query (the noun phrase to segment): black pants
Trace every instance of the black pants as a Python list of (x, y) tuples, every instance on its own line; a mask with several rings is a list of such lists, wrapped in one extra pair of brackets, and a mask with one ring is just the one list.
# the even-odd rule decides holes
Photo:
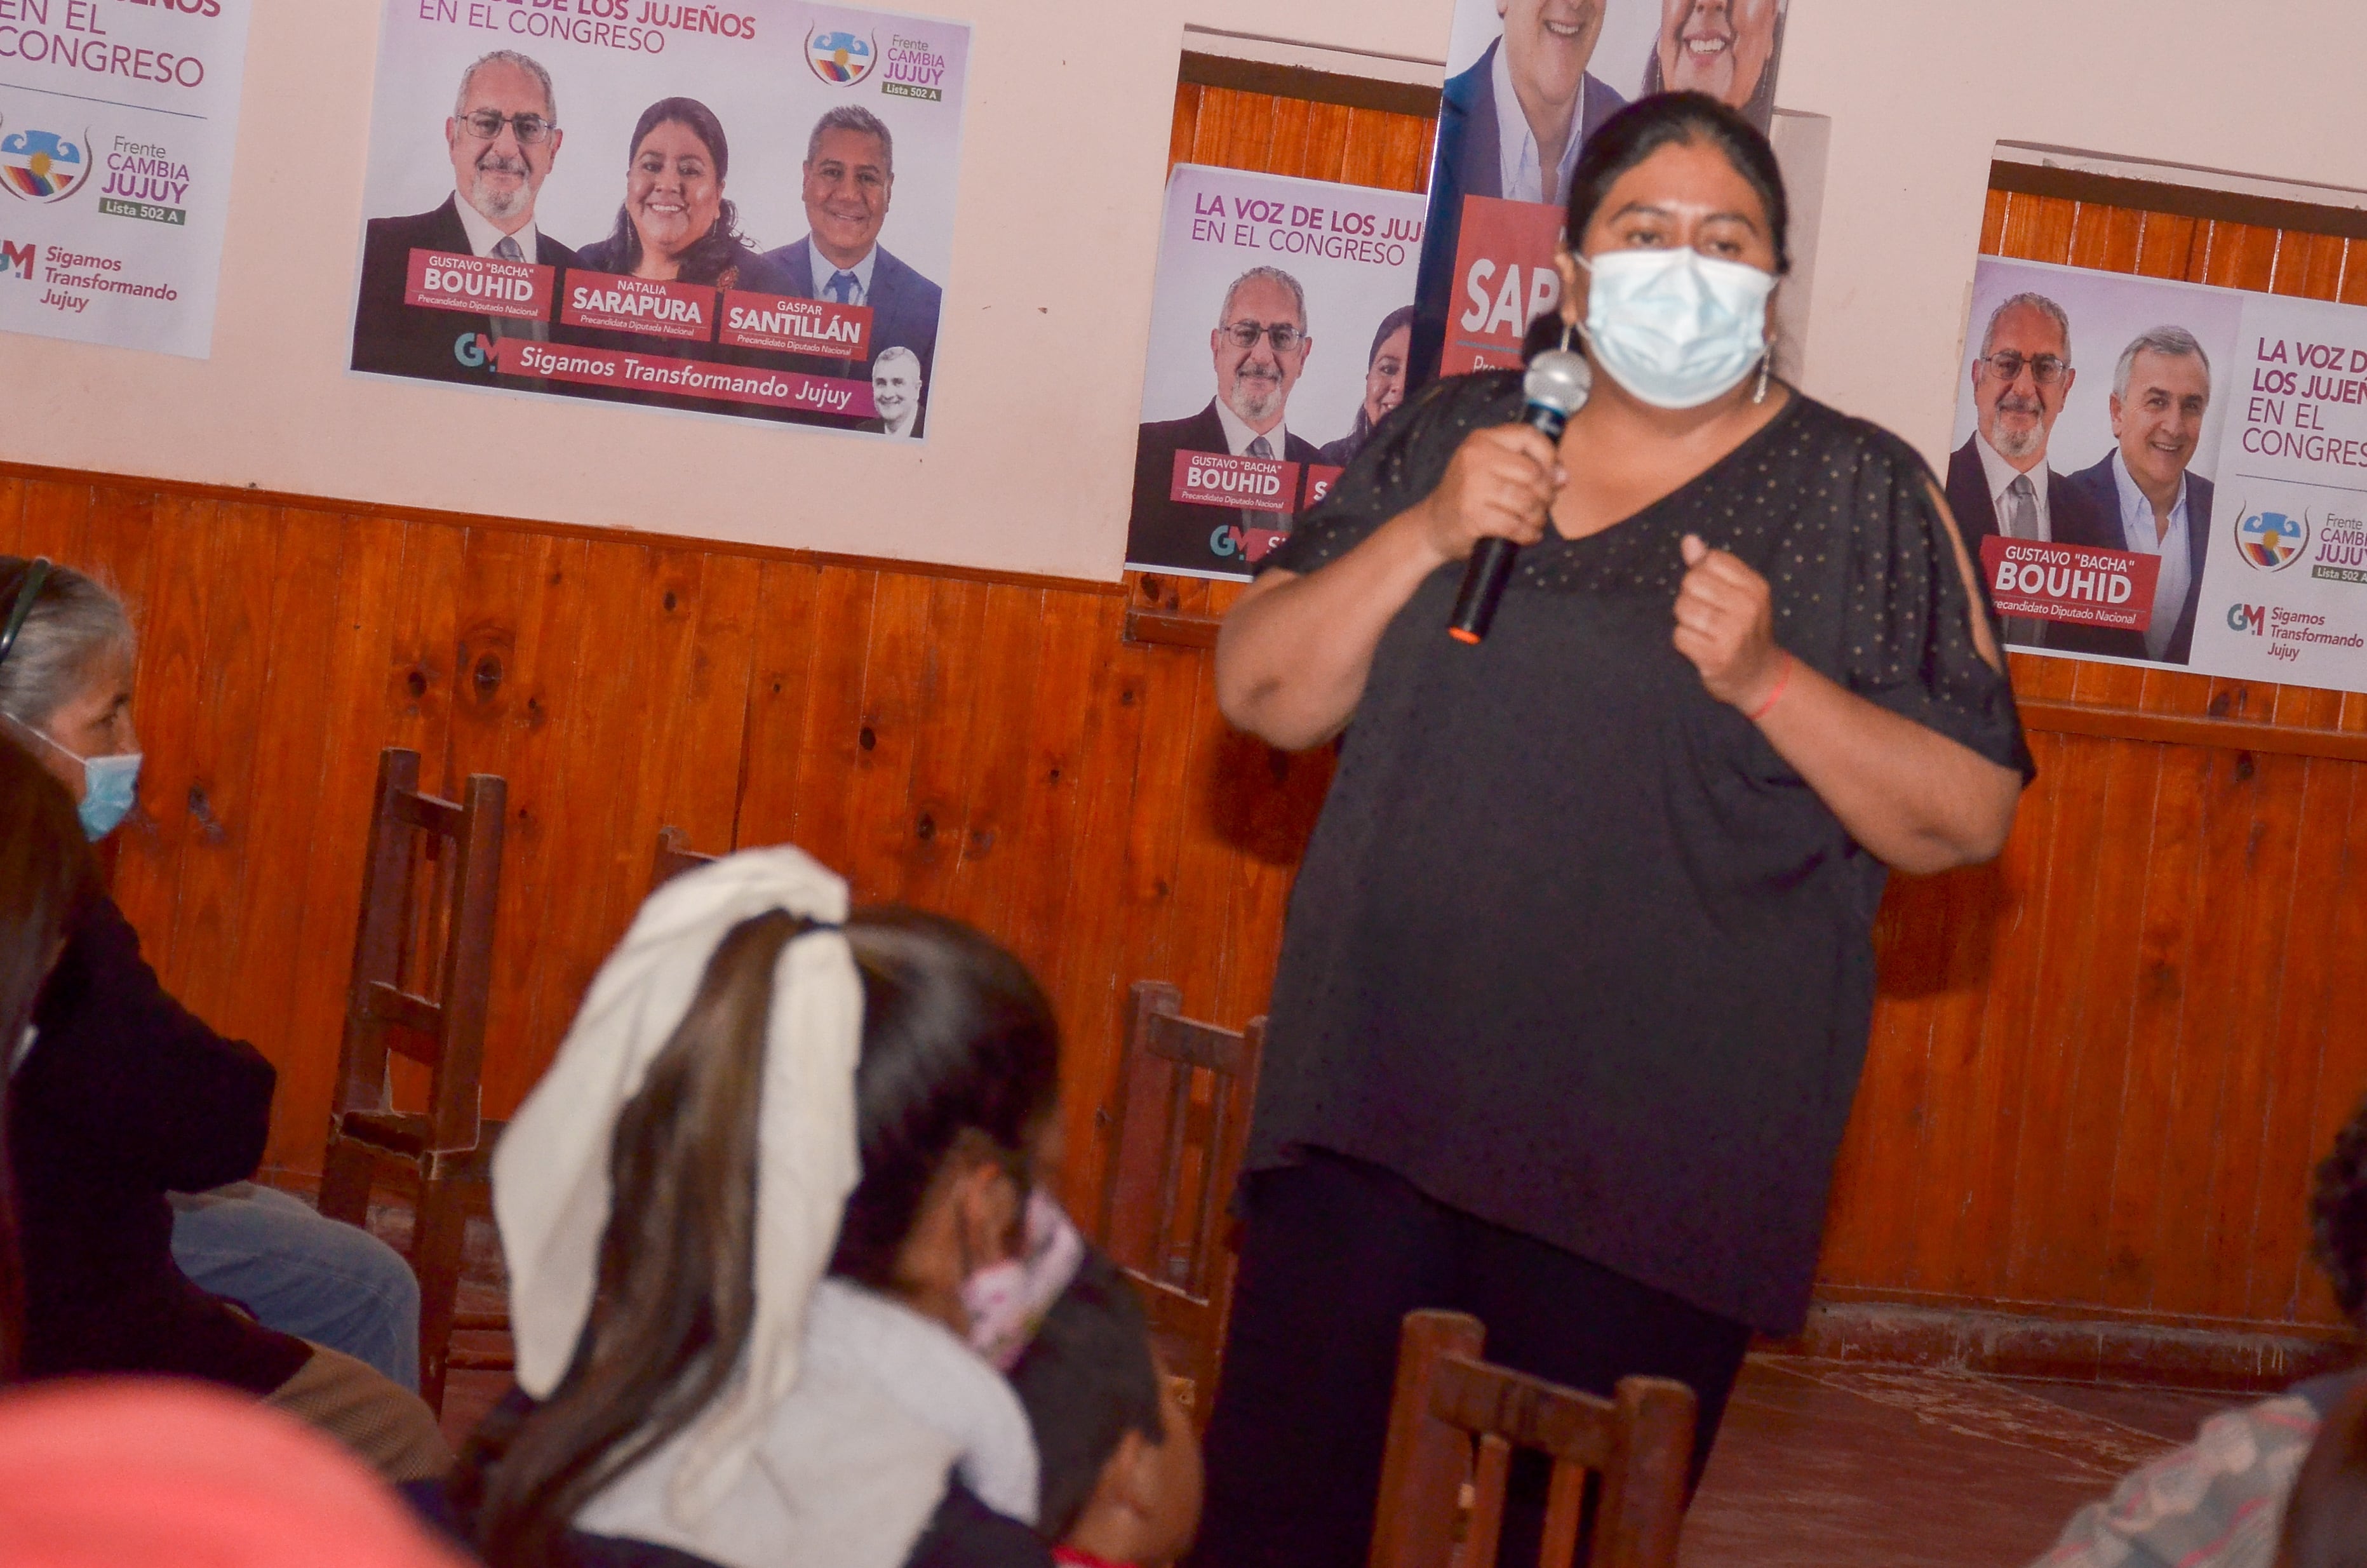
[[(1750, 1329), (1552, 1246), (1441, 1204), (1381, 1168), (1317, 1152), (1297, 1167), (1258, 1173), (1246, 1183), (1243, 1247), (1221, 1380), (1206, 1439), (1207, 1494), (1195, 1568), (1363, 1568), (1369, 1551), (1402, 1316), (1420, 1307), (1467, 1311), (1485, 1325), (1487, 1359), (1580, 1390), (1607, 1394), (1623, 1376), (1667, 1376), (1693, 1386), (1701, 1403), (1692, 1477), (1697, 1482), (1750, 1339)], [(1500, 1562), (1534, 1563), (1543, 1515), (1545, 1464), (1515, 1469)]]

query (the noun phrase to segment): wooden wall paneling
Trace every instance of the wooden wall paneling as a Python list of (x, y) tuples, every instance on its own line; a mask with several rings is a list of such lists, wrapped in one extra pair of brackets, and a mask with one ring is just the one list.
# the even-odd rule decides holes
[[(838, 863), (854, 885), (858, 901), (892, 901), (900, 895), (902, 862), (912, 834), (911, 782), (923, 727), (943, 722), (928, 706), (923, 688), (930, 681), (928, 666), (945, 655), (931, 618), (939, 585), (931, 580), (898, 573), (882, 573), (873, 609), (869, 659), (863, 671), (857, 748), (847, 783), (847, 839)], [(957, 631), (957, 615), (948, 615), (945, 632)]]
[(276, 1101), (269, 1163), (317, 1170), (332, 1094), (352, 959), (378, 756), (391, 728), (386, 673), (394, 645), (397, 591), (409, 524), (362, 514), (320, 514), (311, 525), (337, 532), (342, 541), (340, 574), (334, 592), (334, 634), (315, 653), (323, 665), (323, 704), (312, 721), (321, 731), (322, 767), (306, 796), (282, 803), (293, 819), (302, 821), (311, 840), (300, 884), (281, 893), (300, 907), (303, 939), (296, 952), (280, 1089)]
[(2262, 1235), (2251, 1229), (2263, 1157), (2261, 1116), (2287, 1066), (2276, 1057), (2272, 1021), (2278, 1010), (2296, 875), (2300, 808), (2307, 759), (2237, 752), (2217, 759), (2214, 814), (2225, 813), (2211, 836), (2214, 866), (2206, 871), (2205, 918), (2228, 922), (2223, 940), (2202, 944), (2203, 954), (2225, 953), (2224, 978), (2205, 991), (2199, 981), (2189, 992), (2190, 1015), (2180, 1036), (2185, 1054), (2208, 1066), (2199, 1077), (2215, 1081), (2212, 1119), (2203, 1140), (2189, 1147), (2189, 1158), (2173, 1163), (2165, 1190), (2158, 1292), (2215, 1315), (2240, 1317), (2254, 1250)]
[[(637, 692), (623, 717), (623, 750), (613, 771), (617, 785), (600, 886), (602, 938), (595, 964), (626, 933), (648, 891), (654, 845), (663, 826), (677, 825), (699, 843), (726, 840), (733, 820), (751, 668), (751, 631), (758, 574), (753, 561), (685, 547), (651, 550), (638, 564), (637, 598), (643, 640), (634, 682)], [(558, 1036), (539, 1036), (524, 1056), (504, 1061), (502, 1081), (520, 1095), (539, 1077), (558, 1045)]]
[(88, 520), (94, 496), (90, 486), (40, 481), (19, 493), (17, 509), (17, 533), (9, 553), (26, 557), (47, 556), (55, 561), (74, 566), (88, 558)]
[(0, 554), (25, 555), (30, 548), (25, 515), (28, 498), (28, 481), (16, 475), (0, 475)]
[(1194, 84), (1181, 84), (1178, 87), (1172, 116), (1168, 165), (1171, 172), (1176, 163), (1191, 161), (1191, 154), (1204, 95), (1207, 89)]
[(847, 782), (856, 774), (861, 758), (877, 740), (865, 717), (865, 679), (882, 573), (833, 567), (824, 570), (813, 624), (817, 648), (811, 671), (802, 742), (787, 761), (796, 772), (793, 841), (832, 865), (847, 865), (852, 800)]
[(2234, 1050), (2260, 1055), (2273, 1066), (2257, 1113), (2242, 1130), (2258, 1153), (2221, 1199), (2217, 1226), (2243, 1243), (2232, 1266), (2242, 1285), (2229, 1315), (2253, 1319), (2288, 1318), (2302, 1310), (2294, 1247), (2259, 1245), (2261, 1239), (2299, 1235), (2312, 1170), (2325, 1145), (2295, 1134), (2313, 1124), (2327, 1085), (2327, 1037), (2333, 998), (2323, 980), (2336, 965), (2334, 911), (2343, 894), (2344, 865), (2337, 852), (2352, 807), (2356, 765), (2302, 759), (2279, 759), (2299, 764), (2295, 860), (2282, 916), (2282, 942), (2259, 959), (2275, 978), (2275, 1006), (2238, 1022)]
[(967, 774), (934, 766), (915, 776), (917, 804), (935, 826), (938, 862), (925, 886), (914, 887), (915, 899), (946, 909), (985, 929), (1014, 934), (1010, 908), (1028, 874), (1025, 844), (1015, 832), (1035, 787), (1032, 741), (1037, 702), (1061, 700), (1067, 694), (1045, 694), (1037, 677), (1048, 650), (1047, 601), (1059, 592), (996, 583), (986, 588), (982, 632), (974, 659), (974, 683), (965, 711)]
[(1427, 118), (1358, 107), (1350, 111), (1350, 129), (1339, 176), (1345, 182), (1394, 190), (1421, 192), (1427, 190), (1435, 123)]
[(199, 581), (206, 584), (199, 700), (196, 707), (187, 782), (175, 781), (176, 793), (191, 823), (183, 869), (178, 880), (172, 950), (221, 955), (218, 961), (185, 964), (177, 992), (198, 1016), (223, 1020), (238, 988), (234, 965), (240, 950), (240, 884), (243, 864), (255, 855), (256, 829), (267, 836), (273, 825), (255, 822), (250, 781), (259, 755), (257, 717), (270, 667), (274, 598), (310, 591), (311, 585), (289, 583), (278, 558), (282, 527), (276, 509), (219, 508), (197, 538)]
[[(991, 750), (990, 728), (1000, 716), (983, 711), (987, 703), (1002, 698), (1018, 705), (1007, 716), (1025, 725), (1025, 690), (997, 692), (996, 659), (1025, 658), (1019, 647), (989, 636), (1011, 630), (1009, 616), (990, 626), (992, 584), (947, 579), (932, 585), (930, 649), (922, 666), (925, 679), (916, 694), (918, 709), (926, 716), (903, 795), (903, 815), (895, 841), (897, 856), (896, 897), (901, 901), (976, 919), (949, 902), (954, 874), (961, 858), (967, 797), (988, 786), (991, 777), (984, 761)], [(973, 882), (965, 887), (975, 897), (981, 892)]]
[(2009, 209), (2013, 197), (2007, 192), (1992, 189), (1986, 196), (1978, 248), (1979, 254), (1986, 255), (2002, 254), (2003, 236)]
[(1195, 162), (1239, 169), (1263, 170), (1271, 167), (1276, 131), (1278, 101), (1264, 96), (1213, 87), (1204, 94), (1200, 125), (1195, 146)]
[[(1151, 695), (1164, 688), (1151, 677), (1158, 652), (1126, 647), (1117, 641), (1117, 601), (1100, 621), (1103, 656), (1093, 664), (1084, 699), (1092, 717), (1076, 813), (1077, 829), (1059, 950), (1051, 961), (1050, 980), (1069, 1048), (1064, 1068), (1065, 1184), (1077, 1213), (1089, 1213), (1105, 1164), (1104, 1110), (1116, 1066), (1114, 1055), (1093, 1048), (1121, 1029), (1126, 991), (1137, 979), (1163, 977), (1143, 973), (1139, 954), (1128, 947), (1139, 902), (1128, 896), (1135, 873), (1135, 834), (1149, 809), (1144, 784), (1159, 774), (1145, 754), (1158, 755), (1152, 737), (1173, 725), (1166, 706), (1151, 717)], [(1138, 588), (1155, 591), (1169, 579), (1144, 579)]]
[(145, 958), (172, 988), (183, 976), (174, 960), (178, 892), (190, 827), (187, 801), (195, 739), (209, 682), (205, 674), (205, 596), (211, 586), (205, 573), (204, 537), (220, 509), (212, 502), (173, 494), (156, 502), (148, 590), (141, 611), (142, 645), (134, 712), (144, 751), (159, 759), (154, 773), (144, 772), (140, 794), (147, 822), (128, 840), (117, 862), (117, 899), (142, 934)]
[(1344, 179), (1347, 146), (1354, 111), (1346, 106), (1327, 104), (1310, 104), (1305, 130), (1303, 168), (1312, 177), (1337, 182)]
[(2133, 271), (2145, 276), (2191, 281), (2200, 270), (2203, 250), (2198, 242), (2205, 227), (2191, 217), (2147, 212), (2143, 219), (2137, 263)]
[[(2078, 742), (2056, 747), (2049, 784), (2024, 800), (2022, 822), (1999, 870), (1998, 935), (1975, 1047), (1976, 1066), (1964, 1098), (1969, 1129), (1954, 1176), (1961, 1195), (2006, 1194), (2008, 1201), (1965, 1200), (1954, 1230), (1955, 1255), (1942, 1278), (1951, 1294), (1973, 1294), (2009, 1273), (2018, 1176), (2030, 1145), (2051, 1142), (2060, 1127), (2077, 1055), (2066, 1003), (2078, 994), (2091, 866), (2083, 862), (2102, 822), (2100, 771), (2074, 764)], [(1946, 1168), (1934, 1162), (1933, 1177), (1946, 1180)]]
[[(502, 1052), (547, 1052), (562, 1038), (595, 974), (620, 931), (611, 921), (609, 903), (637, 860), (640, 886), (646, 891), (653, 840), (637, 847), (621, 841), (645, 740), (645, 719), (664, 698), (650, 684), (653, 574), (648, 546), (595, 541), (587, 550), (579, 622), (568, 629), (576, 675), (558, 709), (547, 829), (552, 863), (568, 868), (564, 892), (555, 890), (538, 930), (515, 935), (541, 945), (548, 954), (538, 968), (525, 1037), (503, 1041)], [(510, 1109), (488, 1101), (488, 1115)]]
[(820, 630), (819, 605), (826, 568), (808, 563), (773, 560), (762, 563), (749, 700), (734, 820), (728, 840), (690, 846), (701, 852), (789, 842), (795, 839), (799, 762), (814, 669), (824, 644)]
[(730, 846), (733, 840), (754, 675), (759, 611), (765, 562), (714, 550), (698, 558), (699, 577), (688, 671), (680, 699), (682, 743), (673, 752), (660, 794), (642, 803), (642, 812), (659, 818), (649, 832), (653, 845), (659, 826), (682, 828), (695, 845)]
[[(1046, 591), (1037, 655), (1036, 694), (1025, 736), (1020, 792), (1015, 807), (1004, 807), (1010, 832), (998, 837), (995, 851), (1006, 867), (1000, 925), (1043, 981), (1056, 989), (1068, 979), (1059, 960), (1079, 947), (1071, 919), (1080, 881), (1091, 874), (1079, 863), (1093, 855), (1094, 841), (1085, 838), (1081, 826), (1091, 789), (1121, 769), (1104, 741), (1115, 716), (1103, 704), (1113, 695), (1107, 682), (1114, 664), (1127, 657), (1118, 647), (1116, 625), (1126, 601), (1118, 594)], [(1064, 1009), (1064, 1028), (1076, 1027)]]
[[(458, 647), (458, 605), (467, 531), (443, 524), (417, 523), (406, 530), (402, 574), (396, 585), (395, 637), (387, 675), (393, 720), (387, 743), (419, 751), (422, 786), (448, 798), (458, 798), (461, 780), (452, 772), (449, 742)], [(389, 1076), (393, 1105), (405, 1110), (423, 1110), (432, 1076), (425, 1066), (398, 1055), (390, 1060)]]
[(1263, 172), (1292, 177), (1322, 178), (1312, 164), (1313, 148), (1310, 143), (1310, 126), (1317, 107), (1304, 98), (1283, 98), (1272, 100), (1271, 122), (1263, 154), (1256, 164)]
[(505, 782), (504, 840), (497, 908), (483, 1083), (488, 1105), (510, 1106), (522, 1088), (511, 1066), (531, 1052), (538, 966), (549, 958), (536, 934), (545, 931), (555, 900), (572, 897), (575, 868), (556, 857), (552, 840), (558, 812), (560, 719), (585, 671), (578, 663), (590, 549), (585, 541), (510, 530), (481, 529), (468, 539), (458, 613), (457, 689), (450, 727), (454, 774), (494, 773)]
[[(2362, 1020), (2356, 999), (2367, 992), (2367, 771), (2352, 765), (2340, 771), (2345, 822), (2322, 852), (2339, 869), (2334, 895), (2309, 913), (2330, 929), (2325, 959), (2312, 999), (2323, 1020), (2308, 1120), (2278, 1130), (2287, 1146), (2281, 1160), (2286, 1201), (2305, 1201), (2309, 1173), (2330, 1148), (2337, 1132), (2362, 1107), (2362, 1089), (2367, 1089), (2367, 1020)], [(2327, 1283), (2310, 1261), (2305, 1246), (2293, 1247), (2285, 1264), (2292, 1277), (2286, 1309), (2275, 1315), (2331, 1322), (2340, 1318)], [(2307, 1020), (2295, 1020), (2293, 1032), (2306, 1039)], [(2261, 1299), (2274, 1304), (2273, 1293)]]
[[(279, 513), (264, 667), (246, 726), (211, 738), (221, 758), (210, 811), (224, 830), (224, 842), (208, 843), (198, 861), (221, 860), (221, 874), (236, 880), (237, 918), (233, 941), (208, 944), (223, 956), (201, 970), (217, 977), (212, 987), (192, 986), (183, 1001), (227, 1033), (266, 1043), (281, 1074), (274, 1105), (273, 1144), (281, 1148), (298, 1145), (316, 1131), (326, 1112), (335, 1054), (313, 1049), (291, 1029), (301, 950), (315, 936), (306, 926), (300, 889), (323, 836), (307, 813), (290, 813), (290, 804), (313, 799), (323, 770), (326, 728), (319, 721), (328, 697), (330, 665), (324, 654), (337, 634), (335, 585), (343, 573), (345, 534), (320, 513)], [(229, 716), (240, 705), (220, 699), (214, 711)], [(217, 662), (224, 676), (223, 699), (236, 672)], [(232, 788), (242, 755), (253, 761)], [(192, 892), (185, 884), (181, 896), (185, 917)]]

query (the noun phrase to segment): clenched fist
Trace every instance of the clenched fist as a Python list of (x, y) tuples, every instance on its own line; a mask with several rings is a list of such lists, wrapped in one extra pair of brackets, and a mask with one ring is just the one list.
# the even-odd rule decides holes
[(1766, 580), (1733, 554), (1709, 547), (1698, 536), (1687, 534), (1680, 547), (1688, 570), (1675, 599), (1673, 644), (1697, 669), (1706, 689), (1715, 697), (1754, 717), (1779, 694), (1790, 657), (1773, 640), (1771, 592)]

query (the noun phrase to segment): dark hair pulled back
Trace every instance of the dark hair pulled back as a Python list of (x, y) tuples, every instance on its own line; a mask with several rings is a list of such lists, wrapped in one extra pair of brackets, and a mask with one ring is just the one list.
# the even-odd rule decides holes
[(100, 895), (97, 870), (70, 795), (28, 752), (0, 737), (0, 1384), (15, 1378), (23, 1345), (23, 1280), (6, 1138), (8, 1068), (28, 1026), (52, 963), (85, 908)]
[(1744, 115), (1706, 94), (1688, 91), (1645, 96), (1612, 116), (1586, 141), (1573, 171), (1566, 213), (1568, 243), (1577, 252), (1600, 207), (1617, 180), (1662, 148), (1672, 145), (1708, 145), (1716, 149), (1760, 197), (1767, 220), (1779, 277), (1790, 272), (1789, 207), (1779, 164), (1769, 139)]
[[(613, 1196), (590, 1314), (568, 1374), (539, 1408), (496, 1410), (470, 1442), (453, 1492), (488, 1561), (505, 1568), (539, 1568), (553, 1562), (570, 1519), (612, 1481), (684, 1430), (722, 1393), (741, 1362), (755, 1316), (754, 1268), (759, 1109), (780, 953), (810, 923), (780, 911), (742, 921), (719, 943), (685, 1016), (618, 1117), (609, 1155)], [(863, 1035), (855, 1089), (861, 1178), (845, 1208), (832, 1271), (884, 1292), (895, 1283), (897, 1261), (931, 1188), (949, 1159), (972, 1149), (1024, 1175), (1027, 1149), (1057, 1103), (1059, 1042), (1051, 1007), (1024, 965), (980, 932), (948, 919), (905, 908), (858, 909), (844, 927), (865, 991)]]

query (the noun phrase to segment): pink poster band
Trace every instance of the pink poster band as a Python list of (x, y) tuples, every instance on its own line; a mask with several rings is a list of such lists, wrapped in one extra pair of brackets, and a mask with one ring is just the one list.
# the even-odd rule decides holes
[(869, 382), (614, 350), (581, 348), (506, 337), (496, 345), (496, 365), (502, 374), (791, 410), (808, 413), (867, 418), (878, 415)]
[(406, 303), (422, 308), (515, 320), (549, 320), (556, 268), (533, 264), (413, 248), (409, 254)]
[(1184, 450), (1175, 453), (1170, 499), (1177, 502), (1287, 514), (1298, 509), (1299, 464), (1289, 461)]
[(2159, 557), (2074, 545), (2006, 539), (1993, 535), (1980, 540), (1982, 570), (1999, 614), (2142, 632), (2149, 627), (2160, 563)]

